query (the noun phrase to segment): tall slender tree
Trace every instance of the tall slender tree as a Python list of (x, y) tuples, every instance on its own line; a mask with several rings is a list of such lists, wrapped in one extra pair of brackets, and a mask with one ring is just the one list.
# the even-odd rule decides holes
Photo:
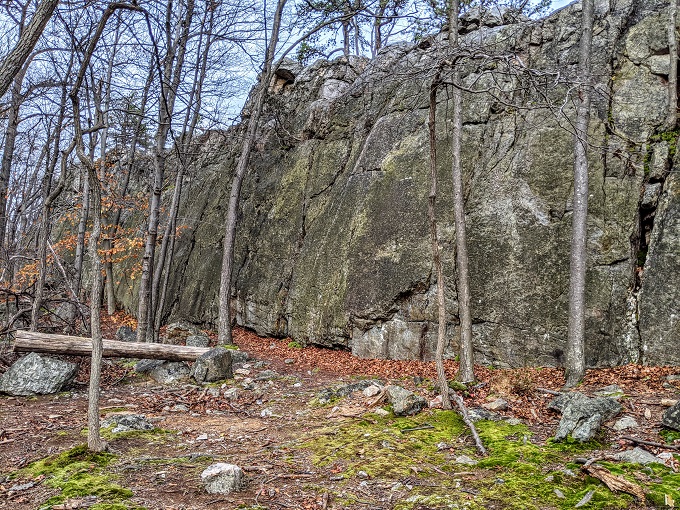
[[(452, 135), (451, 148), (454, 216), (456, 239), (456, 260), (458, 311), (460, 325), (460, 342), (459, 359), (460, 363), (457, 379), (465, 384), (475, 380), (472, 337), (472, 326), (466, 229), (462, 167), (461, 160), (462, 130), (462, 112), (463, 104), (462, 91), (460, 87), (460, 70), (456, 67), (458, 63), (454, 61), (452, 98), (453, 102), (452, 121)], [(450, 0), (449, 11), (449, 46), (454, 49), (459, 47), (459, 26), (460, 0)]]
[(587, 254), (586, 250), (588, 203), (588, 164), (587, 157), (591, 96), (591, 55), (594, 19), (594, 0), (582, 0), (582, 17), (581, 36), (579, 50), (577, 107), (574, 142), (574, 191), (570, 269), (569, 308), (568, 338), (566, 348), (565, 377), (567, 387), (575, 387), (585, 376), (585, 294)]

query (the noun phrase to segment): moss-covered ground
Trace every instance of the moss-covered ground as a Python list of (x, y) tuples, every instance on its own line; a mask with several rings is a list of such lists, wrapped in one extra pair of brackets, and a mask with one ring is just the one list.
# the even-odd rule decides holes
[[(406, 497), (395, 503), (394, 510), (408, 510), (426, 508), (468, 508), (474, 510), (492, 508), (530, 509), (572, 509), (591, 492), (590, 500), (582, 507), (590, 509), (626, 509), (636, 504), (633, 497), (624, 493), (614, 493), (597, 479), (583, 474), (574, 459), (591, 457), (602, 445), (596, 442), (583, 444), (570, 442), (537, 444), (526, 426), (502, 422), (482, 421), (477, 423), (478, 432), (488, 451), (488, 457), (478, 457), (467, 428), (454, 411), (429, 411), (412, 418), (369, 415), (358, 421), (329, 426), (321, 430), (319, 435), (301, 444), (300, 448), (310, 451), (313, 464), (336, 473), (339, 500), (347, 507), (353, 507), (353, 497), (345, 493), (339, 498), (342, 488), (356, 486), (358, 479), (364, 478), (374, 483), (383, 481), (392, 483), (409, 478), (411, 489)], [(663, 507), (665, 501), (680, 501), (680, 475), (661, 465), (647, 466), (603, 463), (613, 474), (621, 474), (644, 488), (650, 504)], [(459, 464), (454, 460), (463, 454), (475, 460), (477, 465)], [(392, 487), (398, 489), (401, 483)]]
[(13, 477), (19, 479), (29, 479), (42, 481), (46, 486), (60, 490), (59, 494), (48, 499), (39, 509), (48, 510), (73, 498), (96, 497), (95, 503), (88, 507), (92, 510), (114, 510), (141, 509), (128, 501), (133, 495), (132, 491), (117, 484), (111, 474), (106, 468), (116, 460), (116, 456), (109, 453), (94, 453), (87, 450), (87, 445), (81, 445), (56, 455), (37, 461), (14, 473)]

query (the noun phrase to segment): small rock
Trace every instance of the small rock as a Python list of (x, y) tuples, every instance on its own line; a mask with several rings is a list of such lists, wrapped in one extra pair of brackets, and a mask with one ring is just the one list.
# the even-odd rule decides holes
[(678, 401), (679, 400), (675, 399), (662, 398), (660, 403), (661, 403), (662, 406), (667, 407), (671, 407), (675, 406), (678, 402)]
[(155, 427), (147, 420), (145, 415), (133, 414), (122, 414), (120, 415), (114, 415), (105, 419), (100, 426), (103, 428), (108, 428), (113, 426), (112, 432), (117, 433), (135, 431), (153, 430)]
[(175, 345), (179, 345), (184, 344), (189, 336), (196, 335), (200, 333), (199, 329), (195, 326), (183, 320), (168, 325), (166, 329), (166, 338), (164, 339), (164, 343)]
[(364, 471), (358, 471), (357, 473), (357, 477), (361, 479), (366, 479), (370, 476)]
[(233, 387), (226, 390), (225, 390), (224, 394), (224, 398), (229, 399), (236, 399), (238, 396), (238, 392), (239, 392), (238, 388), (234, 387)]
[(238, 375), (247, 376), (251, 374), (250, 370), (243, 368), (233, 370), (234, 374)]
[(390, 413), (390, 412), (382, 408), (378, 408), (373, 411), (373, 414), (384, 417), (389, 415)]
[(208, 347), (210, 343), (209, 337), (200, 334), (198, 335), (191, 335), (186, 338), (186, 346), (203, 347)]
[(544, 480), (545, 481), (549, 483), (553, 482), (555, 478), (553, 475), (549, 475), (545, 477)]
[(621, 418), (614, 423), (613, 429), (617, 431), (622, 431), (627, 429), (636, 428), (640, 425), (637, 422), (633, 417), (626, 415)]
[(471, 420), (471, 421), (475, 422), (483, 420), (494, 421), (500, 421), (503, 417), (500, 415), (482, 408), (471, 408), (468, 410), (468, 414)]
[(135, 365), (134, 370), (139, 373), (144, 374), (161, 384), (173, 384), (183, 382), (189, 379), (191, 371), (186, 362), (176, 362), (157, 360), (141, 360)]
[(644, 411), (644, 415), (645, 419), (650, 420), (652, 417), (651, 411), (649, 408), (645, 408)]
[(372, 397), (379, 394), (381, 392), (381, 388), (375, 385), (370, 385), (372, 386), (369, 386), (363, 390), (363, 395), (366, 397)]
[(676, 430), (680, 431), (680, 402), (676, 403), (676, 404), (665, 411), (662, 417), (662, 424), (666, 427)]
[(458, 464), (468, 465), (473, 466), (478, 464), (478, 461), (477, 461), (466, 455), (461, 455), (456, 458), (455, 461)]
[(191, 375), (198, 383), (215, 382), (233, 377), (232, 366), (231, 352), (223, 347), (215, 347), (198, 357), (191, 370)]
[(301, 382), (297, 382), (293, 384), (293, 387), (297, 388), (302, 387), (302, 383)]
[(260, 381), (275, 379), (281, 376), (276, 372), (272, 370), (265, 370), (261, 372), (255, 377), (255, 380)]
[(286, 358), (284, 361), (284, 363), (290, 365), (295, 363), (295, 359), (291, 358)]
[(202, 481), (207, 492), (213, 494), (228, 494), (232, 492), (240, 490), (243, 486), (245, 481), (245, 477), (243, 472), (240, 467), (232, 464), (218, 463), (210, 466), (203, 471), (201, 475)]
[(337, 398), (346, 397), (357, 391), (362, 391), (367, 388), (374, 385), (382, 388), (382, 384), (378, 381), (374, 380), (364, 380), (356, 383), (330, 388), (326, 388), (320, 391), (317, 397), (320, 403), (324, 404), (330, 402), (332, 399)]
[(625, 462), (638, 464), (663, 463), (661, 460), (649, 452), (639, 447), (635, 447), (634, 449), (621, 452), (614, 455), (617, 460)]
[(602, 388), (598, 390), (593, 393), (595, 396), (602, 397), (616, 398), (617, 399), (625, 395), (625, 391), (617, 385), (613, 384)]
[(130, 342), (136, 342), (136, 331), (127, 326), (120, 326), (116, 331), (115, 336), (116, 341)]
[(495, 411), (500, 411), (507, 410), (508, 406), (508, 402), (502, 398), (498, 398), (491, 402), (482, 404), (482, 407), (488, 410)]
[(208, 439), (208, 435), (207, 433), (203, 433), (196, 437), (196, 440), (199, 441), (205, 441)]
[(392, 406), (393, 411), (395, 415), (400, 416), (414, 415), (420, 412), (427, 404), (425, 399), (402, 387), (394, 385), (386, 386), (386, 390), (389, 402)]
[(443, 402), (443, 398), (440, 394), (433, 399), (428, 402), (428, 407), (431, 408), (438, 408), (442, 406)]
[(450, 449), (453, 446), (450, 444), (445, 442), (441, 442), (434, 445), (436, 446), (438, 451), (441, 451)]
[(170, 411), (173, 412), (187, 412), (189, 411), (189, 407), (183, 404), (177, 404), (170, 408)]
[(514, 417), (512, 417), (505, 420), (508, 425), (514, 426), (522, 424), (522, 423), (521, 419)]
[(556, 488), (553, 490), (554, 493), (558, 499), (565, 499), (565, 496), (563, 492)]
[(264, 409), (260, 412), (260, 416), (264, 418), (269, 417), (270, 417), (274, 414), (273, 413), (270, 409)]

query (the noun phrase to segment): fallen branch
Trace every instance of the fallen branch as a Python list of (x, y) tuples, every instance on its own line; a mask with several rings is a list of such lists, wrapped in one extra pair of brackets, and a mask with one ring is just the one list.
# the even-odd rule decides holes
[(676, 451), (680, 450), (679, 446), (665, 444), (654, 442), (639, 439), (629, 436), (621, 436), (621, 440), (622, 439), (638, 444), (661, 448), (665, 449), (676, 450)]
[(477, 449), (481, 455), (486, 456), (487, 452), (479, 436), (475, 426), (471, 419), (470, 419), (468, 411), (462, 398), (457, 392), (453, 391), (451, 394), (451, 399), (455, 401), (460, 411), (460, 413), (464, 421), (470, 430), (474, 439)]
[(583, 471), (601, 481), (613, 492), (624, 492), (632, 495), (638, 499), (638, 501), (645, 501), (645, 493), (642, 487), (627, 480), (621, 475), (615, 475), (605, 468), (595, 464), (590, 465), (586, 464), (582, 468)]
[(563, 394), (562, 392), (545, 388), (539, 387), (537, 387), (536, 390), (537, 391), (554, 395), (558, 396)]

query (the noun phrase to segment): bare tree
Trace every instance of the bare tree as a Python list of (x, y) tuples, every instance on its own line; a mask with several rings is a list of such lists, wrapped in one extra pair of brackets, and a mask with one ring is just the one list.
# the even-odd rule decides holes
[(7, 91), (33, 50), (58, 4), (60, 0), (43, 0), (38, 6), (30, 22), (22, 32), (16, 45), (0, 64), (0, 97), (2, 97)]
[(437, 280), (437, 294), (438, 328), (437, 343), (435, 357), (439, 391), (442, 396), (442, 404), (444, 409), (451, 409), (451, 399), (449, 394), (448, 379), (444, 368), (443, 357), (446, 340), (446, 328), (445, 287), (437, 229), (436, 210), (437, 187), (438, 183), (437, 174), (436, 125), (437, 92), (440, 85), (440, 77), (438, 72), (433, 79), (430, 87), (429, 104), (429, 120), (428, 124), (430, 151), (430, 192), (428, 198), (428, 215), (430, 226), (430, 237), (434, 268)]
[(256, 92), (245, 135), (233, 177), (228, 206), (223, 247), (222, 267), (220, 277), (218, 328), (218, 342), (225, 344), (232, 343), (230, 303), (231, 293), (231, 282), (237, 222), (237, 215), (241, 189), (248, 165), (250, 154), (256, 138), (258, 125), (274, 70), (273, 66), (278, 42), (283, 10), (287, 0), (278, 0), (264, 62), (259, 88)]
[(585, 332), (585, 305), (587, 218), (588, 210), (588, 169), (587, 152), (591, 97), (590, 83), (591, 79), (591, 54), (594, 18), (594, 0), (583, 0), (581, 35), (579, 50), (578, 78), (580, 83), (577, 101), (577, 115), (575, 123), (574, 168), (574, 198), (570, 266), (569, 313), (568, 336), (566, 348), (565, 378), (567, 387), (573, 387), (583, 379), (585, 372), (584, 338)]
[[(193, 20), (195, 0), (186, 0), (184, 15), (181, 25), (176, 31), (176, 35), (173, 40), (169, 20), (166, 24), (166, 54), (163, 59), (163, 68), (159, 72), (161, 83), (161, 100), (159, 104), (158, 125), (154, 142), (154, 165), (153, 184), (149, 204), (149, 214), (139, 291), (137, 341), (153, 341), (154, 307), (152, 287), (156, 245), (160, 218), (160, 209), (168, 152), (166, 146), (172, 123), (176, 98), (183, 70), (190, 27)], [(179, 7), (173, 4), (172, 0), (168, 0), (166, 11), (168, 21), (171, 17), (172, 12)]]
[[(463, 104), (461, 87), (457, 86), (460, 82), (460, 71), (454, 67), (452, 80), (454, 84), (452, 95), (453, 101), (452, 123), (453, 127), (451, 145), (454, 217), (456, 236), (456, 261), (458, 310), (460, 325), (460, 342), (459, 359), (460, 363), (457, 378), (464, 384), (475, 380), (472, 338), (472, 327), (467, 246), (462, 169), (461, 160), (462, 126), (462, 112)], [(459, 0), (450, 0), (449, 11), (449, 46), (456, 49), (459, 44), (459, 24), (460, 4)]]

